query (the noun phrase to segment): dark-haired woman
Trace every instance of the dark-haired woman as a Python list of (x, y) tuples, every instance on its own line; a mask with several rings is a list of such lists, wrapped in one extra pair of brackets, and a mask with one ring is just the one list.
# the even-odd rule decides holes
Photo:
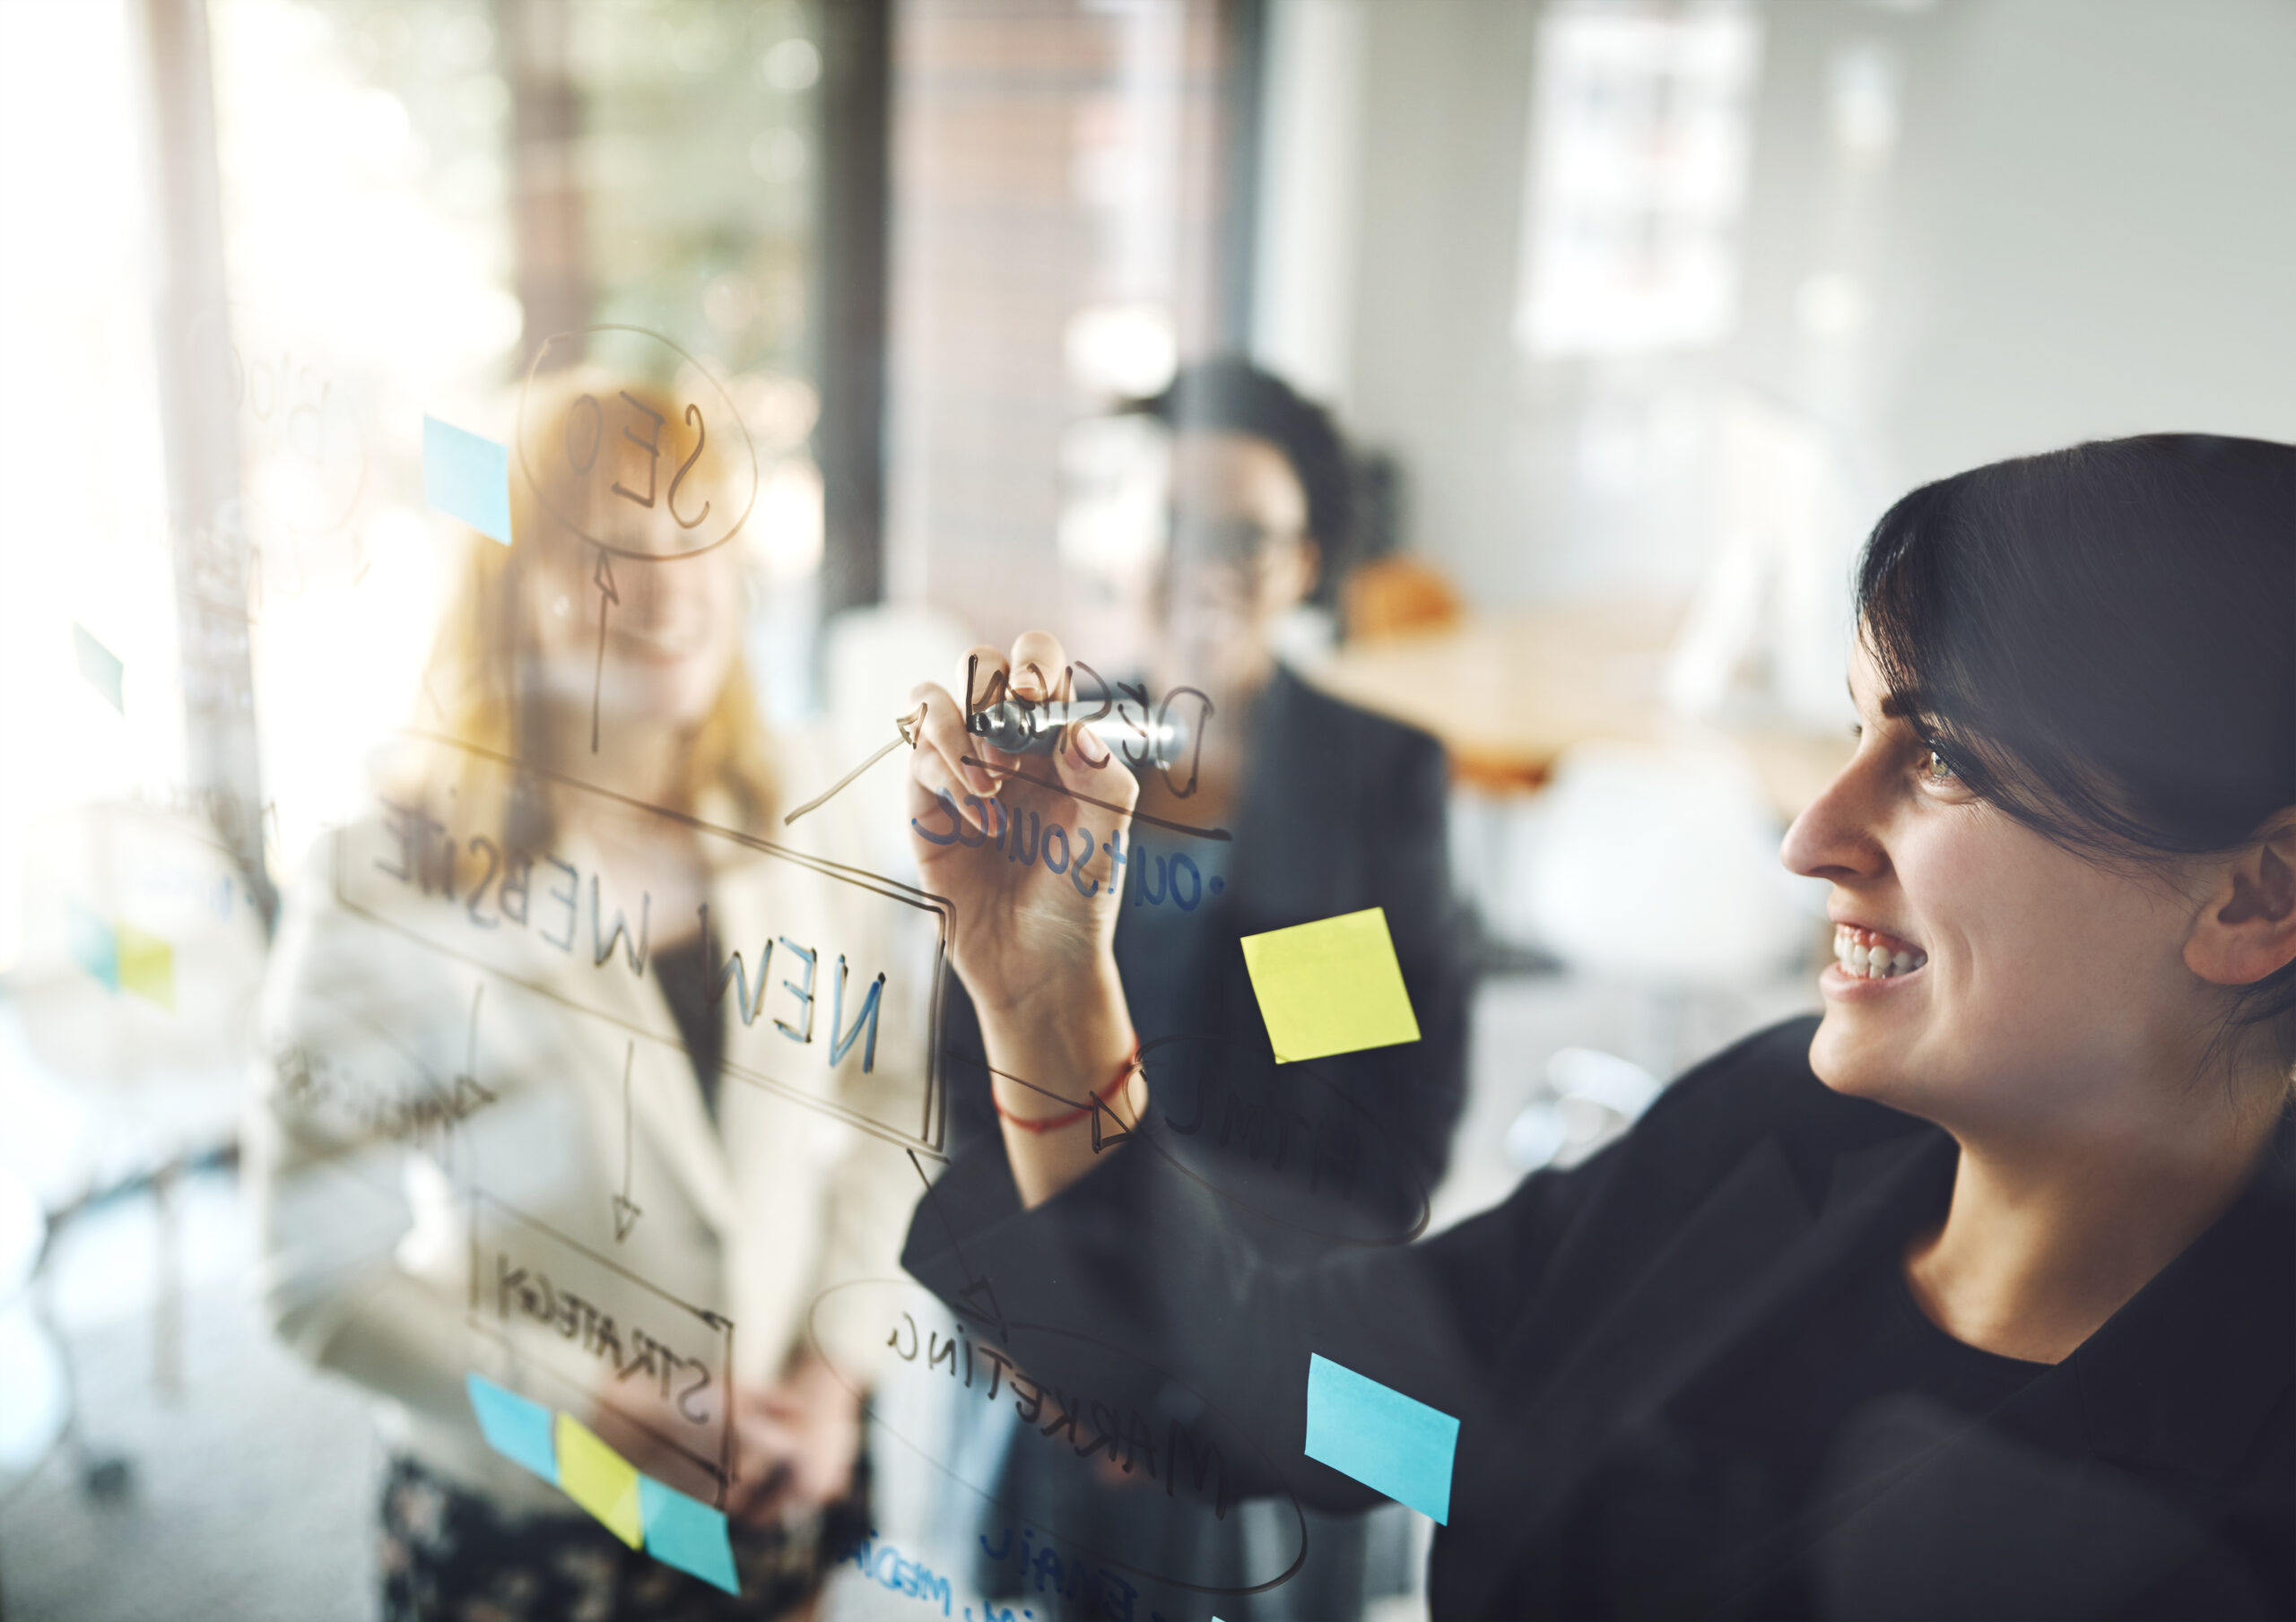
[[(1329, 414), (1268, 372), (1229, 357), (1185, 366), (1165, 391), (1128, 408), (1169, 430), (1168, 542), (1155, 592), (1158, 641), (1149, 689), (1160, 699), (1185, 683), (1210, 704), (1211, 718), (1184, 768), (1139, 771), (1140, 811), (1170, 824), (1221, 828), (1233, 837), (1208, 840), (1144, 822), (1129, 837), (1113, 948), (1135, 1030), (1152, 1044), (1147, 1078), (1184, 1153), (1228, 1187), (1250, 1186), (1250, 1201), (1229, 1214), (1264, 1253), (1302, 1264), (1332, 1247), (1334, 1234), (1408, 1230), (1445, 1166), (1463, 1099), (1470, 974), (1453, 899), (1446, 830), (1449, 761), (1433, 736), (1317, 690), (1278, 658), (1279, 626), (1305, 603), (1330, 598), (1351, 537), (1352, 475), (1345, 445)], [(1274, 1063), (1243, 959), (1242, 937), (1374, 906), (1382, 909), (1422, 1037), (1417, 1045), (1343, 1054), (1309, 1068)], [(1072, 1547), (1155, 1540), (1165, 1578), (1221, 1585), (1250, 1566), (1266, 1505), (1220, 1522), (1203, 1521), (1120, 1473), (1079, 1481), (1034, 1449), (1014, 1448), (1000, 1466), (988, 1536), (1006, 1519), (1059, 1522)], [(1363, 1609), (1368, 1528), (1354, 1518), (1318, 1521), (1309, 1560), (1281, 1590), (1229, 1603), (1226, 1622), (1347, 1622)], [(998, 1134), (985, 1071), (962, 1062), (952, 1067), (952, 1135), (959, 1145)], [(947, 1047), (976, 1061), (983, 1050), (969, 1002), (952, 996)], [(984, 1594), (1012, 1593), (1013, 1572), (978, 1546), (977, 1576)], [(1057, 821), (1112, 837), (1091, 809), (1071, 807)], [(1325, 1147), (1324, 1175), (1309, 1178), (1318, 1142)]]
[[(931, 884), (962, 909), (956, 949), (997, 1069), (1075, 1096), (1114, 1089), (1136, 1132), (1100, 1154), (1086, 1131), (1005, 1132), (1006, 1155), (957, 1165), (910, 1234), (908, 1267), (951, 1303), (976, 1272), (996, 1278), (1008, 1353), (1022, 1370), (1126, 1412), (1170, 1412), (1176, 1390), (1222, 1444), (1228, 1486), (1332, 1507), (1375, 1502), (1370, 1489), (1304, 1456), (1309, 1358), (1317, 1353), (1460, 1420), (1431, 1576), (1437, 1616), (2288, 1616), (2296, 1613), (2296, 447), (2187, 435), (2106, 442), (1982, 468), (1916, 490), (1882, 519), (1864, 554), (1849, 685), (1860, 722), (1855, 755), (1787, 833), (1785, 861), (1831, 883), (1838, 960), (1821, 976), (1824, 1015), (1763, 1031), (1694, 1069), (1619, 1143), (1576, 1169), (1532, 1175), (1506, 1204), (1425, 1243), (1273, 1267), (1227, 1231), (1216, 1196), (1170, 1171), (1144, 1091), (1105, 910), (1029, 876), (921, 852)], [(920, 689), (933, 707), (913, 769), (917, 799), (977, 792), (946, 694)], [(1069, 788), (1129, 804), (1128, 780), (1062, 754)], [(1047, 638), (1024, 636), (1011, 662), (1059, 666)], [(1016, 1115), (1043, 1099), (1000, 1080)]]

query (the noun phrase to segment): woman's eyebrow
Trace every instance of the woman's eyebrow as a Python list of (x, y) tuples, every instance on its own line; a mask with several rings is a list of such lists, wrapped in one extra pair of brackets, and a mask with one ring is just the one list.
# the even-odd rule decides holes
[[(1884, 691), (1879, 701), (1879, 712), (1884, 719), (1906, 719), (1917, 714), (1917, 707), (1901, 698), (1893, 692)], [(1858, 706), (1853, 681), (1845, 678), (1845, 687), (1854, 708)]]

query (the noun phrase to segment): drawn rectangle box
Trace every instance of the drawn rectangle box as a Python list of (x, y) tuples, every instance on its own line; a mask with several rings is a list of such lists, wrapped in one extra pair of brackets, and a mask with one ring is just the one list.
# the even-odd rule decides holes
[[(720, 1508), (736, 1467), (730, 1410), (735, 1325), (720, 1314), (681, 1300), (641, 1276), (480, 1190), (471, 1195), (469, 1322), (475, 1331), (506, 1350), (523, 1372), (561, 1390), (567, 1405), (584, 1409), (596, 1400), (689, 1461), (714, 1488)], [(623, 1366), (633, 1371), (625, 1380), (612, 1378)]]
[[(883, 908), (882, 938), (891, 941), (920, 927), (930, 932), (926, 961), (907, 967), (924, 980), (923, 995), (887, 993), (879, 1006), (883, 1030), (874, 1057), (898, 1063), (918, 1083), (872, 1115), (824, 1093), (821, 1076), (804, 1068), (820, 1066), (832, 1045), (819, 1038), (834, 1019), (835, 941), (818, 939), (816, 1041), (804, 1045), (781, 1039), (768, 1012), (751, 1023), (728, 1017), (722, 1072), (932, 1158), (942, 1159), (946, 1127), (941, 1035), (950, 919), (947, 904), (920, 889), (604, 790), (571, 776), (531, 768), (491, 750), (426, 733), (407, 733), (408, 746), (455, 750), (468, 757), (475, 771), (544, 779), (590, 798), (600, 814), (691, 834), (723, 854), (778, 863), (802, 885), (820, 887), (818, 912), (831, 915), (842, 905)], [(339, 831), (335, 843), (334, 893), (345, 909), (599, 1021), (601, 1037), (618, 1046), (626, 1036), (683, 1054), (684, 1044), (665, 1006), (656, 1026), (639, 1024), (568, 997), (517, 959), (510, 930), (480, 931), (468, 926), (452, 885), (434, 906), (385, 871), (401, 859), (398, 841), (371, 823)], [(778, 952), (769, 975), (757, 960), (761, 941), (722, 940), (725, 952), (742, 951), (751, 990), (761, 994), (795, 971)], [(595, 931), (589, 872), (578, 876), (574, 952), (588, 957)], [(616, 897), (610, 879), (602, 895), (607, 917), (619, 908), (637, 924), (637, 897)], [(855, 964), (847, 994), (857, 1005), (865, 995), (873, 967)], [(555, 875), (537, 862), (532, 879), (531, 906)], [(873, 1057), (857, 1043), (844, 1057), (848, 1069)], [(623, 974), (620, 946), (604, 969)], [(458, 837), (500, 829), (451, 829)], [(728, 984), (728, 1001), (742, 993)]]

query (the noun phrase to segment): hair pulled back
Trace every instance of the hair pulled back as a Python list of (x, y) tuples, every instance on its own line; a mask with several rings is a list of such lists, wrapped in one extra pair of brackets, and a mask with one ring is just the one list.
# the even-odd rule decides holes
[[(1859, 567), (1856, 602), (1862, 632), (1891, 694), (1933, 735), (1970, 790), (2062, 846), (2103, 859), (2149, 862), (2239, 850), (2274, 814), (2296, 805), (2296, 445), (2187, 433), (2107, 440), (1990, 464), (1920, 487), (1893, 505), (1871, 533)], [(2296, 963), (2240, 991), (2227, 1025), (2268, 1027), (2283, 1066), (2296, 1065)]]

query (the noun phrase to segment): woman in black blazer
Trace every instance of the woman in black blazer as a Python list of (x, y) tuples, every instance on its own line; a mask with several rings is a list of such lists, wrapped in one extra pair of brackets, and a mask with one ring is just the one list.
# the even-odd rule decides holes
[[(1175, 1171), (1138, 1070), (1105, 907), (923, 853), (930, 883), (960, 908), (952, 950), (976, 1002), (1009, 1115), (1092, 1097), (1091, 1130), (1005, 1131), (1006, 1155), (959, 1161), (912, 1227), (906, 1264), (1020, 1371), (1106, 1421), (1149, 1442), (1164, 1436), (1166, 1489), (1201, 1494), (1212, 1516), (1244, 1492), (1335, 1507), (1376, 1501), (1367, 1488), (1305, 1457), (1308, 1362), (1318, 1353), (1459, 1420), (1431, 1586), (1438, 1616), (2285, 1616), (2296, 1614), (2296, 447), (2192, 435), (2100, 443), (1977, 470), (1916, 490), (1884, 516), (1863, 557), (1850, 686), (1861, 723), (1856, 754), (1787, 835), (1787, 864), (1831, 882), (1838, 961), (1821, 976), (1825, 1014), (1765, 1031), (1691, 1071), (1623, 1141), (1577, 1169), (1534, 1175), (1505, 1205), (1417, 1245), (1344, 1250), (1306, 1268), (1272, 1264), (1231, 1231), (1218, 1190)], [(918, 803), (979, 792), (948, 695), (919, 689), (930, 709), (912, 770)], [(1126, 777), (1061, 754), (1068, 789), (1129, 805)], [(1022, 638), (1012, 664), (1060, 668), (1048, 638)]]
[[(1144, 1068), (1174, 1149), (1202, 1174), (1250, 1196), (1230, 1214), (1264, 1253), (1304, 1264), (1351, 1234), (1404, 1234), (1424, 1218), (1423, 1193), (1441, 1176), (1463, 1099), (1471, 972), (1447, 854), (1448, 758), (1431, 734), (1315, 690), (1276, 657), (1275, 624), (1344, 568), (1352, 525), (1348, 453), (1330, 417), (1273, 376), (1235, 359), (1189, 365), (1164, 393), (1133, 408), (1169, 429), (1170, 546), (1159, 578), (1161, 698), (1183, 673), (1218, 701), (1199, 750), (1169, 774), (1136, 764), (1148, 813), (1231, 835), (1217, 841), (1136, 824), (1127, 843), (1113, 947), (1135, 1029), (1151, 1048)], [(1368, 1050), (1300, 1067), (1274, 1064), (1239, 946), (1242, 937), (1376, 906), (1382, 910), (1422, 1036), (1413, 1046)], [(1134, 1491), (1131, 1481), (1078, 1479), (1072, 1462), (1008, 1449), (987, 1514), (991, 1522), (1058, 1521), (1070, 1544), (1155, 1540), (1161, 1574), (1210, 1585), (1250, 1565), (1251, 1529)], [(1315, 1526), (1316, 1556), (1277, 1595), (1227, 1608), (1228, 1622), (1261, 1616), (1340, 1622), (1361, 1613), (1365, 1528), (1353, 1519)], [(944, 1011), (953, 1151), (999, 1134), (978, 1021), (960, 982)], [(978, 1548), (974, 1580), (988, 1593), (1013, 1574)], [(1108, 834), (1095, 809), (1073, 805), (1059, 822)], [(921, 820), (927, 842), (956, 837), (938, 817)], [(1042, 844), (1042, 826), (1031, 819), (1020, 840)], [(1078, 689), (1091, 699), (1097, 675), (1077, 675)]]

